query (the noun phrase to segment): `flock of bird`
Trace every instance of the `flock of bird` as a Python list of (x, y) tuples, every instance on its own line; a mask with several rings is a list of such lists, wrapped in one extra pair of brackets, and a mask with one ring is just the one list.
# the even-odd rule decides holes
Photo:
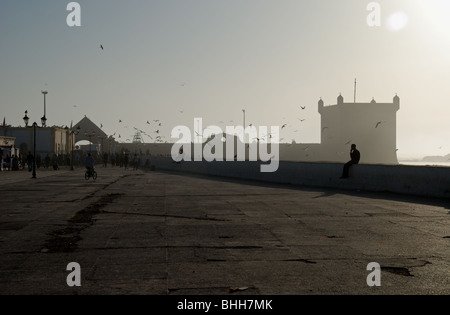
[[(165, 137), (160, 135), (160, 128), (163, 124), (157, 119), (151, 121), (147, 120), (146, 123), (147, 125), (156, 127), (156, 130), (153, 130), (153, 136), (149, 133), (143, 130), (133, 126), (136, 132), (146, 136), (152, 140), (157, 143), (168, 142), (164, 141)], [(267, 136), (270, 138), (274, 137), (270, 134), (267, 134), (261, 137), (256, 137), (252, 140), (262, 141), (261, 140), (266, 140)], [(382, 123), (382, 121), (378, 121), (375, 126), (377, 129)], [(287, 122), (281, 125), (282, 130), (288, 126)], [(330, 127), (325, 126), (321, 128), (322, 133)], [(297, 118), (301, 123), (307, 120), (303, 118)], [(349, 140), (343, 145), (349, 145), (353, 140)], [(300, 106), (300, 110), (305, 110), (307, 106)], [(104, 50), (103, 44), (99, 44), (102, 51)], [(303, 150), (307, 151), (309, 149), (309, 145)], [(187, 84), (183, 83), (179, 85), (183, 87)], [(184, 113), (184, 110), (179, 110), (180, 114)], [(224, 121), (219, 121), (219, 124), (224, 124)], [(122, 138), (120, 134), (117, 134), (119, 139)], [(251, 123), (247, 126), (251, 127), (254, 125)], [(99, 128), (103, 128), (103, 124), (101, 124)], [(279, 138), (280, 141), (284, 140), (284, 138)], [(232, 123), (235, 121), (231, 120), (228, 122)], [(117, 122), (122, 123), (122, 119)], [(294, 130), (293, 132), (298, 132), (298, 130)], [(125, 141), (130, 141), (130, 139), (126, 139)], [(128, 128), (128, 126), (126, 125), (123, 127)], [(113, 135), (114, 136), (116, 135), (116, 131)], [(75, 104), (74, 107), (78, 107)], [(200, 136), (197, 132), (195, 133)]]

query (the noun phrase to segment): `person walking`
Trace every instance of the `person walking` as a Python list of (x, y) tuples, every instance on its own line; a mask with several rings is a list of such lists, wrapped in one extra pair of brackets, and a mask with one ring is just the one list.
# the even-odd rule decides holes
[(104, 153), (103, 156), (103, 163), (105, 168), (107, 167), (108, 159), (108, 153)]
[(30, 151), (27, 156), (27, 160), (28, 170), (31, 172), (32, 171), (34, 158), (32, 154), (31, 153)]
[(127, 169), (129, 160), (128, 161), (129, 157), (128, 159), (128, 153), (125, 153), (123, 160), (124, 168)]
[(136, 153), (134, 156), (133, 164), (134, 162), (134, 170), (138, 170), (139, 164), (139, 158)]

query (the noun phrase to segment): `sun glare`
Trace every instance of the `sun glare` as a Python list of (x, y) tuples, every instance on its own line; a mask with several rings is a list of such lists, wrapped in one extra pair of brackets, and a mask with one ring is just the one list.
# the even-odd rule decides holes
[(450, 0), (429, 0), (425, 1), (419, 1), (422, 12), (428, 16), (429, 22), (439, 28), (439, 29), (447, 31), (450, 26)]
[(408, 16), (406, 13), (402, 12), (396, 12), (392, 14), (387, 18), (387, 26), (390, 31), (396, 32), (401, 30), (407, 26), (408, 22)]

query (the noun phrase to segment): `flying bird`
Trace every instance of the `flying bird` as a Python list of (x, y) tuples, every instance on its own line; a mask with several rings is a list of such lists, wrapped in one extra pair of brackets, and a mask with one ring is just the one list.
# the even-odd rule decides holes
[(296, 118), (302, 122), (306, 120), (304, 119)]
[(303, 111), (306, 107), (305, 106), (301, 106), (301, 108)]
[(380, 121), (378, 122), (377, 123), (375, 128), (376, 128), (383, 122)]
[(283, 124), (285, 125), (282, 125), (281, 129), (282, 127), (282, 129), (286, 127), (287, 124)]
[(100, 45), (100, 47), (103, 51), (104, 49), (103, 45)]
[(349, 141), (344, 144), (346, 145), (350, 144), (352, 140), (349, 140)]
[(150, 123), (147, 119), (147, 124), (151, 124)]
[(123, 120), (119, 120), (119, 123), (123, 122), (121, 121)]

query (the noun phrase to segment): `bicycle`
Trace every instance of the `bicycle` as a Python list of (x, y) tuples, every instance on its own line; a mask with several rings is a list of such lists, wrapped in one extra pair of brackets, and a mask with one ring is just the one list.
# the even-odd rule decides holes
[(85, 173), (85, 179), (88, 181), (91, 176), (95, 181), (97, 178), (97, 173), (94, 168), (90, 169), (87, 169)]

